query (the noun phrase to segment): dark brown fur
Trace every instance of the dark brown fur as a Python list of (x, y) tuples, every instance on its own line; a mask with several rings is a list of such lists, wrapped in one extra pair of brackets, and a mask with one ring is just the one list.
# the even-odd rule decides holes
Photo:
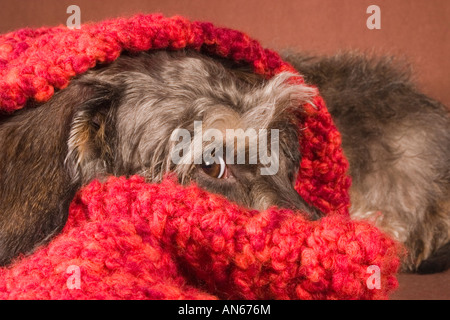
[(350, 172), (353, 182), (351, 189), (351, 216), (356, 219), (368, 219), (406, 245), (408, 255), (403, 269), (425, 273), (440, 271), (450, 267), (450, 114), (445, 106), (421, 93), (412, 83), (409, 69), (406, 64), (391, 58), (368, 57), (357, 53), (344, 53), (330, 57), (315, 57), (299, 54), (287, 54), (286, 58), (305, 76), (306, 81), (318, 87), (342, 136), (344, 151), (350, 162)]

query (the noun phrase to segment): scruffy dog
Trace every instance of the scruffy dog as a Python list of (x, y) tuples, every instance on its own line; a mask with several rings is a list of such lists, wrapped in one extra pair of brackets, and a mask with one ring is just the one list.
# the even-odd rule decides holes
[[(44, 106), (24, 109), (11, 116), (0, 118), (0, 264), (7, 265), (17, 254), (30, 252), (38, 245), (46, 242), (61, 230), (67, 217), (68, 206), (76, 190), (93, 179), (109, 175), (143, 175), (150, 181), (159, 182), (168, 171), (175, 172), (181, 184), (194, 181), (207, 190), (221, 194), (242, 205), (262, 210), (272, 205), (302, 210), (311, 219), (320, 218), (320, 212), (310, 206), (295, 192), (293, 185), (301, 157), (298, 144), (298, 126), (288, 109), (308, 102), (314, 94), (309, 87), (285, 81), (293, 75), (284, 73), (267, 81), (239, 66), (191, 52), (157, 52), (120, 56), (113, 64), (90, 71), (73, 80), (69, 87), (59, 92)], [(352, 189), (352, 210), (354, 218), (373, 218), (378, 226), (405, 243), (410, 251), (404, 269), (413, 270), (423, 261), (445, 268), (449, 237), (449, 205), (447, 200), (449, 181), (449, 117), (442, 106), (415, 91), (404, 77), (400, 76), (386, 64), (348, 57), (317, 61), (296, 56), (294, 63), (310, 82), (319, 86), (343, 135), (344, 149), (350, 161), (354, 185)], [(174, 163), (172, 156), (178, 145), (172, 134), (178, 129), (187, 129), (191, 136), (195, 136), (199, 120), (203, 130), (211, 128), (223, 133), (228, 129), (279, 129), (278, 140), (269, 139), (268, 149), (277, 145), (279, 152), (275, 159), (278, 169), (274, 174), (260, 175), (260, 168), (267, 166), (260, 163), (231, 164), (227, 155), (219, 154), (215, 144), (230, 142), (216, 141), (208, 145), (194, 138), (187, 149), (191, 159), (197, 157), (195, 143), (210, 147), (211, 161)], [(250, 161), (251, 139), (247, 143), (232, 149), (232, 159), (242, 150)]]
[(404, 244), (409, 253), (403, 269), (424, 273), (437, 272), (450, 268), (450, 112), (445, 106), (421, 93), (412, 83), (408, 66), (391, 58), (376, 58), (348, 52), (330, 57), (315, 57), (297, 53), (286, 54), (285, 59), (297, 68), (309, 83), (317, 86), (342, 136), (344, 152), (349, 160), (352, 180), (351, 195), (351, 218), (372, 220), (377, 226)]
[[(293, 74), (280, 74), (267, 82), (258, 76), (231, 66), (226, 67), (216, 59), (192, 52), (158, 52), (122, 55), (113, 64), (90, 71), (73, 80), (67, 88), (59, 92), (44, 106), (27, 108), (0, 120), (0, 265), (8, 264), (17, 254), (30, 252), (38, 245), (46, 242), (61, 230), (67, 217), (68, 207), (76, 190), (93, 179), (112, 174), (117, 176), (139, 174), (155, 182), (159, 182), (168, 171), (175, 171), (183, 184), (195, 180), (202, 188), (221, 194), (242, 205), (262, 210), (273, 205), (300, 209), (316, 220), (319, 212), (305, 203), (293, 187), (301, 157), (298, 147), (297, 126), (287, 108), (305, 103), (314, 93), (308, 86), (287, 84), (286, 80)], [(171, 154), (177, 143), (171, 139), (173, 132), (180, 127), (194, 134), (194, 121), (200, 121), (205, 129), (279, 129), (277, 144), (279, 151), (277, 174), (259, 175), (260, 164), (226, 164), (222, 155), (216, 162), (176, 164), (171, 160)], [(220, 156), (214, 147), (211, 151), (216, 159)], [(246, 154), (249, 145), (240, 146)], [(237, 142), (232, 157), (238, 148)]]

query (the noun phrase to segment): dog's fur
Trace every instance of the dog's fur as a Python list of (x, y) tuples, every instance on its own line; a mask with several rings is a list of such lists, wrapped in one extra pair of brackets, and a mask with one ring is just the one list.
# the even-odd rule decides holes
[[(72, 81), (69, 87), (57, 93), (45, 106), (31, 107), (0, 119), (0, 264), (7, 264), (19, 253), (31, 252), (36, 246), (47, 241), (62, 228), (67, 217), (67, 209), (76, 189), (94, 179), (110, 175), (142, 174), (150, 181), (159, 182), (168, 171), (175, 171), (181, 184), (194, 181), (207, 190), (221, 194), (242, 205), (261, 210), (273, 205), (299, 209), (315, 220), (321, 214), (302, 200), (292, 187), (301, 157), (298, 144), (299, 126), (289, 112), (289, 108), (301, 106), (312, 98), (313, 91), (305, 86), (285, 82), (292, 74), (281, 74), (268, 81), (233, 63), (210, 58), (191, 52), (170, 52), (162, 51), (133, 55), (124, 54), (111, 65), (92, 70)], [(443, 106), (417, 92), (405, 77), (397, 73), (387, 62), (375, 62), (351, 55), (319, 60), (296, 56), (291, 60), (311, 83), (319, 87), (343, 136), (343, 147), (349, 159), (353, 180), (352, 195), (352, 215), (356, 218), (374, 219), (376, 224), (404, 243), (410, 251), (404, 269), (415, 270), (423, 260), (434, 254), (445, 268), (445, 244), (449, 239), (449, 204), (447, 199), (449, 182), (449, 118)], [(227, 165), (227, 179), (215, 179), (204, 172), (202, 165), (175, 165), (169, 158), (175, 144), (169, 138), (176, 128), (186, 128), (192, 133), (194, 120), (202, 120), (204, 128), (224, 130), (228, 128), (279, 129), (280, 156), (278, 174), (271, 176), (258, 175), (260, 165)]]
[(445, 106), (421, 93), (412, 83), (410, 69), (407, 64), (388, 57), (379, 58), (348, 52), (329, 57), (317, 57), (300, 54), (287, 53), (285, 58), (304, 75), (306, 81), (317, 86), (342, 136), (344, 151), (350, 163), (350, 174), (352, 178), (351, 197), (351, 218), (372, 220), (379, 227), (404, 244), (409, 253), (403, 266), (405, 270), (427, 273), (440, 271), (450, 267), (450, 112)]

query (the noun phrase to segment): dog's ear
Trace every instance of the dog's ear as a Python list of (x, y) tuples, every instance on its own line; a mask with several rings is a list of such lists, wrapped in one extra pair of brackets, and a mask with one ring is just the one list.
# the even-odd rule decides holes
[(77, 84), (83, 87), (80, 93), (85, 94), (86, 98), (81, 105), (75, 107), (75, 111), (71, 122), (70, 131), (68, 142), (68, 151), (66, 159), (66, 165), (71, 175), (73, 182), (85, 184), (91, 180), (111, 172), (114, 154), (115, 126), (115, 119), (116, 109), (120, 100), (120, 90), (115, 86), (110, 83), (87, 79)]

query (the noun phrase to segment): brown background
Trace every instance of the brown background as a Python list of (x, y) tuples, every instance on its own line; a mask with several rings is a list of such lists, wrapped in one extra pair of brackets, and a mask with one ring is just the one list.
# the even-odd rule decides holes
[[(278, 50), (289, 48), (329, 54), (341, 49), (355, 49), (382, 54), (392, 54), (404, 56), (413, 64), (417, 82), (424, 92), (450, 106), (450, 58), (450, 0), (261, 0), (122, 0), (95, 1), (83, 0), (26, 0), (14, 1), (0, 0), (0, 33), (28, 26), (33, 27), (65, 24), (68, 16), (65, 9), (73, 3), (81, 8), (81, 23), (119, 16), (128, 16), (138, 12), (149, 13), (160, 12), (168, 16), (180, 14), (194, 20), (206, 20), (218, 25), (238, 29), (261, 41), (264, 46)], [(370, 4), (377, 4), (381, 9), (381, 30), (369, 30), (366, 26), (366, 21), (369, 16), (365, 11)]]
[[(450, 0), (254, 0), (222, 0), (218, 1), (198, 0), (179, 1), (171, 0), (110, 0), (106, 1), (72, 0), (30, 0), (10, 1), (0, 0), (0, 33), (24, 27), (52, 26), (66, 23), (68, 16), (65, 9), (73, 3), (81, 8), (81, 23), (119, 16), (129, 16), (136, 13), (152, 13), (159, 12), (169, 16), (179, 14), (194, 20), (210, 21), (217, 25), (238, 29), (261, 41), (264, 46), (279, 50), (290, 48), (312, 52), (330, 54), (345, 49), (353, 49), (380, 54), (395, 54), (407, 58), (413, 65), (417, 82), (426, 93), (450, 106)], [(400, 288), (392, 298), (397, 299), (450, 299), (450, 270), (448, 272), (430, 276), (400, 275)], [(365, 22), (369, 16), (366, 12), (367, 6), (377, 4), (381, 9), (381, 30), (368, 30)]]

